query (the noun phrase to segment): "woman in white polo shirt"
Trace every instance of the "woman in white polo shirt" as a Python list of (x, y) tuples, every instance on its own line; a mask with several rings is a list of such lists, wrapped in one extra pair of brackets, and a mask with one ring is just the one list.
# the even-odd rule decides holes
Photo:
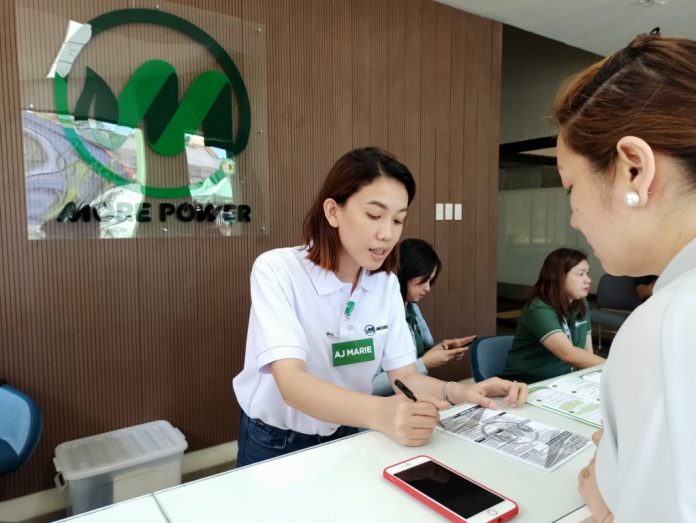
[(602, 431), (593, 438), (599, 443), (596, 458), (579, 474), (580, 491), (597, 522), (696, 522), (696, 453), (693, 440), (696, 428), (692, 399), (696, 396), (694, 326), (696, 315), (696, 103), (696, 40), (660, 37), (658, 30), (635, 38), (629, 45), (580, 73), (558, 95), (554, 113), (560, 127), (557, 145), (558, 170), (570, 197), (571, 225), (582, 231), (608, 273), (634, 276), (659, 274), (652, 296), (630, 314), (615, 336), (601, 380)]
[[(415, 183), (409, 170), (392, 156), (374, 147), (353, 150), (339, 159), (329, 173), (304, 222), (305, 246), (276, 249), (263, 254), (255, 261), (251, 275), (251, 306), (244, 369), (232, 382), (242, 410), (237, 461), (239, 467), (351, 434), (361, 427), (379, 430), (404, 445), (417, 446), (427, 443), (438, 420), (437, 408), (469, 400), (493, 408), (492, 396), (504, 396), (508, 405), (519, 405), (526, 399), (526, 385), (495, 379), (470, 385), (442, 381), (419, 374), (416, 368), (413, 341), (405, 321), (398, 281), (393, 272), (399, 262), (396, 249), (407, 211), (415, 193)], [(400, 393), (388, 398), (371, 396), (372, 378), (380, 364), (391, 380), (400, 379), (423, 401), (413, 402)]]

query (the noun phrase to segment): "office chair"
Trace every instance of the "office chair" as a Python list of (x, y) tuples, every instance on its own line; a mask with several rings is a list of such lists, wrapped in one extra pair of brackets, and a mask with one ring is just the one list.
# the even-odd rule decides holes
[(20, 467), (31, 455), (38, 444), (43, 424), (41, 413), (36, 403), (24, 393), (8, 385), (5, 380), (0, 380), (0, 474), (5, 474), (13, 471)]
[(593, 327), (597, 327), (597, 349), (602, 350), (602, 331), (616, 332), (633, 310), (642, 303), (636, 294), (634, 278), (626, 276), (616, 276), (605, 274), (599, 280), (596, 296), (598, 309), (591, 310), (591, 319)]
[(514, 336), (509, 335), (505, 336), (490, 336), (477, 339), (470, 348), (472, 370), (475, 382), (479, 382), (489, 378), (497, 376), (501, 374), (505, 368), (507, 355), (512, 345)]

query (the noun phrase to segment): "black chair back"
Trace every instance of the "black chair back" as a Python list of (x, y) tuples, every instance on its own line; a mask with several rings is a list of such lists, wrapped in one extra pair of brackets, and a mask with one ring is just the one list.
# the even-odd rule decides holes
[(599, 308), (607, 308), (620, 310), (631, 311), (640, 305), (642, 302), (636, 294), (634, 278), (626, 276), (616, 276), (605, 274), (600, 279), (597, 290), (596, 299)]

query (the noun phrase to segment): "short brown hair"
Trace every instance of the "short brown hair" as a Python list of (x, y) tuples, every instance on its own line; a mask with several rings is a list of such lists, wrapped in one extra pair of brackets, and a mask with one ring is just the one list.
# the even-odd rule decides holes
[(696, 189), (696, 41), (683, 38), (665, 38), (652, 33), (638, 36), (625, 48), (591, 66), (574, 77), (559, 92), (554, 103), (554, 116), (560, 126), (563, 139), (570, 149), (586, 158), (595, 172), (611, 176), (610, 170), (616, 159), (616, 144), (623, 136), (635, 136), (641, 138), (653, 149), (680, 161), (689, 175), (692, 190)]
[(569, 271), (588, 257), (581, 251), (565, 248), (560, 248), (551, 252), (545, 259), (540, 270), (539, 276), (530, 293), (527, 304), (531, 303), (534, 298), (538, 298), (554, 309), (562, 317), (569, 318), (573, 307), (578, 309), (580, 318), (584, 318), (586, 311), (583, 299), (570, 301), (565, 285), (567, 275)]
[[(308, 256), (309, 260), (327, 270), (335, 271), (338, 267), (338, 256), (340, 248), (340, 240), (337, 230), (331, 226), (325, 218), (323, 205), (325, 200), (331, 198), (341, 206), (354, 194), (380, 176), (390, 177), (402, 183), (407, 190), (409, 206), (415, 195), (415, 182), (409, 169), (394, 157), (381, 149), (373, 147), (367, 147), (353, 150), (343, 155), (332, 167), (305, 218), (303, 227), (304, 239), (309, 251)], [(383, 271), (392, 272), (398, 267), (399, 251), (396, 247), (390, 253), (380, 268), (376, 272)]]

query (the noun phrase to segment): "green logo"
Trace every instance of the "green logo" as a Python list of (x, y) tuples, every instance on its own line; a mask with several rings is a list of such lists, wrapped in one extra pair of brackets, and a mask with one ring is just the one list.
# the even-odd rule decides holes
[[(205, 184), (218, 184), (235, 167), (232, 158), (244, 150), (249, 140), (251, 121), (251, 112), (248, 94), (241, 76), (232, 59), (216, 41), (201, 29), (180, 17), (159, 11), (147, 9), (122, 9), (101, 15), (89, 21), (92, 29), (92, 38), (107, 30), (124, 24), (143, 23), (163, 26), (182, 32), (207, 48), (223, 71), (205, 71), (194, 80), (179, 104), (178, 79), (174, 67), (163, 60), (150, 60), (139, 66), (117, 98), (102, 78), (88, 66), (84, 88), (71, 115), (68, 100), (68, 78), (56, 73), (54, 81), (54, 96), (58, 117), (69, 140), (81, 158), (96, 172), (113, 184), (124, 186), (145, 196), (157, 198), (186, 198)], [(185, 134), (193, 134), (200, 128), (203, 132), (205, 145), (225, 149), (227, 158), (210, 177), (194, 184), (175, 187), (154, 187), (123, 177), (98, 161), (88, 149), (76, 130), (80, 123), (88, 120), (93, 103), (93, 119), (124, 129), (133, 129), (143, 120), (145, 124), (145, 138), (152, 150), (163, 156), (178, 155), (186, 149)], [(91, 140), (110, 150), (117, 150), (127, 139), (126, 134), (114, 132), (105, 134), (94, 129), (88, 130)], [(236, 101), (238, 126), (235, 132), (232, 103), (233, 97)]]

